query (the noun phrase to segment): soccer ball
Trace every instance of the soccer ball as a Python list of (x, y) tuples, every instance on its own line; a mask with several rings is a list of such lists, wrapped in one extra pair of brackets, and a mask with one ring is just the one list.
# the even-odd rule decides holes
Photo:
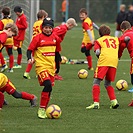
[(61, 60), (61, 64), (67, 64), (65, 63), (69, 60), (64, 56), (61, 56), (62, 62)]
[(119, 90), (125, 90), (123, 91), (127, 90), (128, 86), (128, 85), (127, 81), (123, 80), (118, 80), (116, 84), (116, 88)]
[(86, 79), (88, 76), (88, 71), (84, 69), (82, 69), (78, 71), (78, 77), (81, 79)]
[(48, 108), (47, 106), (46, 113), (47, 117), (51, 119), (58, 119), (61, 115), (62, 112), (59, 106), (54, 104), (50, 105)]

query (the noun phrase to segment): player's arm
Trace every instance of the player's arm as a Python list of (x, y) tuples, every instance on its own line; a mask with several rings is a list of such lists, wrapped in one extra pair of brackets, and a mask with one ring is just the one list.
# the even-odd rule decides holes
[(92, 36), (91, 30), (88, 24), (89, 23), (84, 22), (83, 25), (84, 28), (88, 34), (89, 37), (92, 44), (94, 43), (94, 38)]
[(4, 32), (0, 34), (0, 42), (2, 45), (6, 42), (7, 38), (8, 38), (6, 33)]
[(93, 22), (93, 27), (97, 30), (99, 30), (99, 26), (97, 25)]
[(101, 48), (99, 43), (100, 42), (96, 41), (94, 43), (94, 49), (95, 55), (99, 58), (101, 52)]
[(4, 28), (4, 25), (2, 21), (0, 19), (0, 30), (1, 32)]
[[(124, 50), (127, 46), (126, 42), (125, 44), (125, 38), (126, 37), (122, 36), (118, 38), (119, 40), (119, 44), (118, 57), (120, 59)], [(127, 42), (129, 40), (126, 41)]]
[(34, 62), (34, 60), (32, 56), (32, 51), (33, 53), (37, 46), (37, 39), (38, 41), (37, 37), (33, 37), (33, 38), (27, 50), (27, 59), (29, 64), (35, 63)]

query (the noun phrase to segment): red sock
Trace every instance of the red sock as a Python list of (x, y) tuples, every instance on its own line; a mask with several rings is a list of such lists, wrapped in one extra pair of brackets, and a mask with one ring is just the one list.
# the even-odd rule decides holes
[(42, 92), (41, 95), (40, 104), (40, 108), (45, 108), (45, 110), (48, 104), (50, 99), (49, 92)]
[(0, 108), (4, 107), (3, 106), (4, 100), (4, 95), (1, 91), (0, 94)]
[(93, 85), (93, 91), (92, 89), (93, 99), (94, 102), (99, 102), (101, 100), (99, 99), (100, 93), (100, 86), (96, 85)]
[(11, 55), (9, 57), (9, 68), (13, 68), (14, 62), (14, 57), (15, 56)]
[(22, 55), (23, 54), (18, 54), (17, 63), (19, 65), (21, 65)]
[(87, 58), (88, 64), (88, 68), (92, 68), (92, 57), (90, 56), (85, 57)]
[(116, 99), (114, 88), (112, 86), (108, 86), (106, 89), (109, 97), (111, 101), (112, 100)]
[(29, 73), (31, 71), (33, 64), (27, 64), (26, 71), (25, 72)]
[(2, 52), (0, 52), (0, 58), (2, 66), (5, 65), (5, 62)]
[(26, 92), (21, 92), (22, 96), (22, 99), (28, 100), (32, 100), (34, 97), (35, 96)]

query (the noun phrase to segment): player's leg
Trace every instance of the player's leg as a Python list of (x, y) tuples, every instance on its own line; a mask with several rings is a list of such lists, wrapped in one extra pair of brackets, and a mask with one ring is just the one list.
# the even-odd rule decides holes
[(6, 72), (13, 72), (14, 58), (12, 50), (12, 46), (10, 47), (7, 46), (6, 49), (7, 53), (9, 57), (9, 70)]
[(94, 78), (93, 82), (92, 93), (93, 101), (94, 103), (85, 108), (88, 109), (99, 109), (100, 108), (99, 104), (100, 100), (100, 82), (103, 80), (96, 78)]
[(45, 111), (46, 108), (48, 104), (50, 99), (50, 95), (52, 91), (52, 83), (54, 83), (54, 77), (50, 76), (47, 72), (48, 71), (45, 71), (43, 72), (38, 75), (38, 79), (41, 86), (45, 86), (44, 87), (41, 93), (40, 102), (40, 106), (38, 110), (38, 117), (43, 119), (47, 117)]
[(2, 109), (4, 102), (4, 95), (1, 91), (0, 93), (0, 111)]
[[(130, 74), (131, 78), (131, 82), (132, 86), (133, 86), (133, 59), (131, 59)], [(132, 88), (127, 91), (133, 93), (133, 87)]]
[(4, 87), (6, 92), (11, 95), (15, 98), (19, 98), (27, 100), (31, 101), (30, 102), (32, 107), (36, 106), (36, 102), (37, 98), (35, 95), (25, 92), (18, 92), (13, 84), (9, 81), (8, 82), (5, 87)]
[(8, 67), (6, 64), (6, 63), (3, 56), (2, 51), (3, 47), (0, 51), (0, 60), (2, 65), (1, 72), (4, 72)]
[(17, 64), (12, 68), (22, 68), (21, 64), (22, 58), (22, 47), (21, 49), (23, 42), (24, 41), (16, 41), (17, 45), (16, 43), (18, 55), (17, 60)]
[(29, 74), (32, 68), (33, 64), (29, 64), (29, 62), (26, 67), (26, 69), (23, 76), (25, 79), (31, 79)]
[(105, 79), (104, 85), (106, 89), (111, 103), (110, 108), (116, 109), (119, 105), (117, 100), (116, 97), (114, 89), (111, 85), (111, 81), (114, 81), (116, 73), (116, 68), (110, 67), (108, 67), (108, 69)]
[(92, 66), (92, 57), (90, 53), (90, 50), (86, 50), (85, 54), (86, 56), (86, 58), (88, 62), (88, 69), (90, 70), (94, 70)]
[(55, 60), (56, 70), (54, 78), (55, 76), (55, 80), (63, 80), (62, 76), (58, 75), (58, 74), (60, 70), (61, 56), (59, 52), (55, 52)]

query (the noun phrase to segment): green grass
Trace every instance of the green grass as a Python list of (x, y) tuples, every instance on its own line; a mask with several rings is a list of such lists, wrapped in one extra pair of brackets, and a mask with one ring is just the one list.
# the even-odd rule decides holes
[[(61, 66), (60, 75), (62, 75), (64, 79), (63, 81), (55, 81), (55, 86), (54, 86), (49, 105), (52, 104), (56, 104), (60, 106), (62, 110), (62, 114), (60, 119), (38, 119), (37, 114), (38, 107), (33, 108), (29, 107), (29, 102), (21, 99), (15, 99), (11, 96), (5, 93), (5, 97), (9, 104), (8, 106), (4, 106), (2, 111), (0, 111), (0, 133), (75, 133), (73, 132), (80, 133), (115, 133), (133, 133), (133, 107), (127, 107), (132, 98), (131, 94), (126, 91), (119, 91), (115, 88), (117, 98), (119, 102), (120, 106), (118, 109), (114, 110), (109, 109), (110, 102), (103, 84), (103, 82), (101, 83), (100, 106), (101, 108), (98, 110), (86, 110), (85, 108), (88, 104), (92, 103), (92, 95), (91, 95), (93, 79), (93, 71), (88, 71), (89, 75), (87, 79), (79, 79), (77, 76), (77, 72), (82, 68), (87, 69), (87, 64), (76, 65), (62, 64)], [(22, 78), (22, 76), (25, 70), (26, 64), (23, 64), (23, 69), (14, 69), (14, 73), (5, 73), (15, 85), (18, 91), (26, 91), (35, 94), (38, 98), (38, 105), (39, 107), (40, 94), (43, 88), (39, 86), (39, 84), (35, 76), (34, 68), (32, 69), (31, 74), (31, 80), (26, 80)], [(68, 58), (77, 59), (85, 59), (85, 55), (80, 52), (80, 48), (82, 39), (82, 30), (79, 23), (79, 26), (72, 30), (68, 32), (62, 44), (62, 54)], [(125, 79), (128, 83), (130, 88), (131, 88), (129, 71), (130, 67), (130, 59), (126, 49), (120, 62), (119, 63), (116, 77), (116, 81), (111, 84), (115, 87), (115, 83), (120, 79)], [(93, 64), (94, 68), (95, 68), (97, 60), (92, 50)], [(114, 24), (109, 24), (112, 29), (112, 36), (114, 33)], [(96, 38), (98, 38), (98, 34), (95, 30)], [(122, 61), (127, 60), (129, 61)]]

